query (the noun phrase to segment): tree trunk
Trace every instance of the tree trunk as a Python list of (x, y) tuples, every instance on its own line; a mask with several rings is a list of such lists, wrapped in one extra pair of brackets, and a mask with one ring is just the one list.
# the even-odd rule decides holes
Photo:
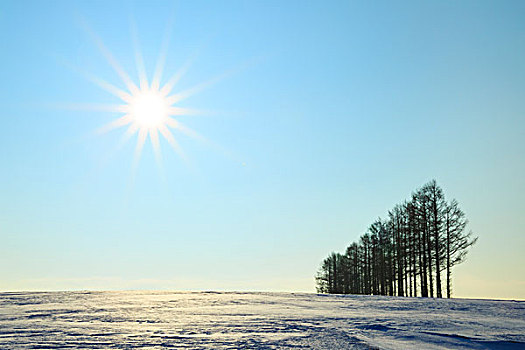
[(447, 208), (446, 221), (446, 246), (447, 250), (446, 257), (447, 260), (446, 265), (446, 282), (447, 294), (447, 298), (451, 298), (451, 281), (450, 260), (450, 223), (449, 212)]

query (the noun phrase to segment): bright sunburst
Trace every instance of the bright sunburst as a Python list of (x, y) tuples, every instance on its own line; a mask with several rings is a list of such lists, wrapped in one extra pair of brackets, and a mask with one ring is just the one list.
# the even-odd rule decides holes
[(135, 156), (137, 161), (140, 156), (142, 148), (149, 135), (155, 152), (158, 156), (160, 151), (159, 138), (159, 133), (169, 142), (176, 152), (182, 155), (182, 151), (176, 141), (170, 129), (177, 129), (190, 135), (194, 132), (177, 121), (172, 117), (192, 112), (174, 106), (175, 96), (168, 96), (159, 89), (147, 85), (140, 88), (134, 87), (130, 93), (126, 95), (124, 99), (125, 105), (120, 106), (119, 111), (125, 115), (117, 119), (98, 130), (103, 133), (115, 128), (128, 126), (125, 136), (125, 141), (138, 132), (138, 138)]
[(129, 110), (130, 119), (140, 127), (138, 128), (144, 128), (150, 130), (158, 130), (161, 126), (165, 125), (169, 117), (169, 107), (170, 107), (168, 99), (158, 91), (150, 88), (144, 90), (140, 90), (137, 94), (132, 96), (131, 100), (128, 106)]
[(165, 37), (151, 82), (147, 76), (135, 28), (132, 24), (132, 35), (135, 52), (135, 58), (139, 81), (135, 83), (99, 38), (88, 27), (84, 22), (84, 27), (96, 44), (102, 54), (120, 78), (126, 89), (122, 89), (104, 80), (85, 72), (81, 72), (86, 78), (121, 100), (121, 104), (115, 105), (83, 104), (81, 108), (118, 112), (122, 115), (97, 130), (100, 134), (119, 128), (126, 128), (122, 141), (126, 141), (137, 134), (137, 142), (134, 157), (136, 164), (140, 158), (143, 146), (148, 138), (150, 139), (158, 162), (160, 159), (160, 146), (159, 137), (162, 136), (179, 155), (184, 159), (184, 154), (171, 131), (176, 130), (198, 140), (205, 140), (202, 136), (184, 125), (175, 117), (179, 116), (195, 114), (195, 110), (177, 106), (180, 102), (223, 78), (231, 72), (220, 75), (210, 80), (183, 91), (173, 92), (174, 87), (188, 69), (191, 62), (188, 62), (173, 75), (167, 79), (165, 84), (161, 85), (164, 64), (170, 36)]

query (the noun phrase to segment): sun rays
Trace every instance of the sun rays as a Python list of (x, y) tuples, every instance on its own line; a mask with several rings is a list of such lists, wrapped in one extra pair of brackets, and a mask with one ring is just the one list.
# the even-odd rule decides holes
[(151, 80), (148, 77), (139, 41), (136, 26), (132, 20), (131, 27), (131, 35), (138, 78), (138, 82), (133, 81), (130, 75), (125, 71), (112, 53), (104, 44), (100, 37), (95, 34), (84, 21), (83, 26), (102, 55), (118, 76), (125, 89), (119, 87), (91, 74), (72, 67), (95, 85), (119, 99), (120, 104), (98, 104), (94, 103), (74, 104), (67, 104), (65, 108), (117, 113), (121, 115), (95, 130), (97, 134), (104, 134), (117, 129), (126, 128), (119, 145), (126, 143), (136, 135), (136, 142), (133, 160), (133, 169), (139, 162), (144, 146), (149, 139), (153, 149), (157, 163), (162, 167), (161, 146), (160, 138), (163, 138), (179, 157), (186, 161), (186, 157), (173, 132), (179, 132), (196, 140), (207, 142), (205, 138), (187, 126), (182, 124), (176, 117), (203, 113), (194, 109), (181, 107), (179, 103), (224, 78), (228, 73), (219, 75), (209, 80), (182, 91), (175, 90), (177, 84), (191, 66), (192, 60), (188, 60), (180, 69), (166, 79), (166, 83), (162, 85), (164, 68), (168, 50), (171, 25), (168, 26)]

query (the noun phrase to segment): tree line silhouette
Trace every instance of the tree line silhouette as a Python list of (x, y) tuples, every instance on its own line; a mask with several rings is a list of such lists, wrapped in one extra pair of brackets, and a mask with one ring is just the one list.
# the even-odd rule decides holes
[(469, 248), (477, 242), (477, 237), (472, 238), (472, 231), (465, 231), (468, 221), (455, 198), (448, 203), (442, 190), (434, 179), (412, 193), (411, 199), (395, 206), (388, 214), (388, 219), (377, 219), (360, 238), (358, 243), (351, 243), (344, 254), (332, 253), (323, 260), (316, 276), (317, 291), (321, 293), (356, 294), (402, 296), (442, 297), (443, 274), (446, 286), (446, 297), (450, 299), (452, 292), (452, 267), (464, 261)]

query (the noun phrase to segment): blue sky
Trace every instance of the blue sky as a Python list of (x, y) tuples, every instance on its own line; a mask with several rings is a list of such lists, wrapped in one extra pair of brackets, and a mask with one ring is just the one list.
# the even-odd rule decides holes
[[(125, 288), (314, 291), (314, 275), (320, 262), (331, 250), (341, 251), (364, 232), (369, 224), (425, 182), (435, 177), (449, 198), (458, 199), (479, 239), (466, 263), (456, 268), (454, 285), (457, 296), (478, 297), (525, 298), (524, 266), (525, 228), (525, 98), (525, 3), (519, 1), (361, 2), (240, 1), (212, 2), (39, 2), (4, 1), (0, 6), (0, 69), (3, 136), (0, 140), (0, 262), (2, 290), (85, 289), (121, 289)], [(116, 153), (124, 128), (95, 136), (93, 131), (119, 116), (115, 113), (61, 108), (70, 103), (117, 103), (117, 98), (90, 82), (72, 66), (98, 76), (119, 87), (126, 88), (85, 30), (85, 22), (101, 39), (134, 81), (138, 80), (129, 20), (134, 18), (148, 75), (152, 76), (169, 20), (174, 21), (163, 81), (193, 57), (192, 64), (175, 89), (183, 90), (229, 71), (230, 75), (180, 104), (212, 113), (180, 117), (181, 122), (208, 138), (208, 143), (174, 133), (189, 161), (185, 162), (161, 139), (164, 177), (160, 173), (148, 140), (135, 173), (132, 167), (136, 136)]]

